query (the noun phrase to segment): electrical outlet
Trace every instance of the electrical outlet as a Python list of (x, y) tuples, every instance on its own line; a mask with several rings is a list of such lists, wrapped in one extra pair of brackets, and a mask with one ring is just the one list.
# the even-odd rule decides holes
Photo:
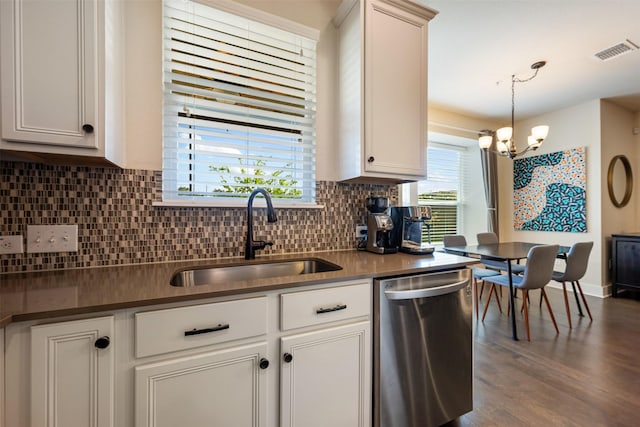
[(367, 226), (362, 225), (358, 225), (357, 227), (356, 225), (356, 238), (366, 238), (367, 236)]
[(24, 252), (23, 243), (23, 235), (12, 235), (10, 236), (0, 236), (0, 254), (16, 254)]
[(78, 248), (77, 225), (31, 225), (27, 227), (27, 253), (58, 252), (77, 252)]

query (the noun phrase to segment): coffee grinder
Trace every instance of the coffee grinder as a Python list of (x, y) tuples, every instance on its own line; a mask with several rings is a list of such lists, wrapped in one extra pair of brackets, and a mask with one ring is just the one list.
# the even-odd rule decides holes
[(389, 214), (389, 202), (387, 197), (375, 197), (371, 196), (366, 199), (366, 206), (368, 211), (367, 226), (367, 241), (366, 250), (378, 254), (385, 254), (396, 253), (398, 250), (398, 246), (393, 244), (390, 233), (394, 226), (391, 216)]

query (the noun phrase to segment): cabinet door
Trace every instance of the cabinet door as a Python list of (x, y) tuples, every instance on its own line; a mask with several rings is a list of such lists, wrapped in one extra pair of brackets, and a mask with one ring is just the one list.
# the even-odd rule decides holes
[(114, 325), (113, 316), (35, 326), (31, 328), (31, 427), (57, 426), (74, 427), (111, 427), (113, 423), (113, 400), (114, 352), (113, 343), (104, 339), (112, 336)]
[(364, 427), (370, 425), (371, 398), (370, 323), (366, 321), (348, 325), (281, 338), (281, 427)]
[(425, 175), (427, 126), (427, 20), (411, 15), (388, 4), (378, 1), (366, 2), (365, 21), (365, 161), (365, 171), (421, 176)]
[(640, 287), (640, 267), (639, 263), (640, 259), (640, 240), (618, 240), (614, 240), (615, 250), (614, 266), (615, 270), (615, 283), (619, 285), (633, 286)]
[(4, 0), (0, 2), (2, 57), (1, 73), (2, 83), (2, 139), (60, 146), (96, 148), (95, 133), (85, 132), (82, 127), (86, 124), (96, 126), (98, 23), (98, 8), (96, 0), (55, 1), (29, 0)]
[(135, 367), (135, 427), (239, 426), (246, 427), (264, 426), (266, 418), (266, 375), (267, 369), (261, 369), (260, 365), (267, 349), (266, 341), (255, 344), (171, 359)]

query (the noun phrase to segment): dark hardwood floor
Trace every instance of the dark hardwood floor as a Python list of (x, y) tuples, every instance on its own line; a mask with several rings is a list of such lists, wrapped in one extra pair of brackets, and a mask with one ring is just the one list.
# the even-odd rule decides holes
[(571, 294), (573, 329), (569, 329), (561, 290), (546, 288), (560, 331), (557, 336), (545, 306), (538, 308), (538, 292), (532, 292), (532, 305), (530, 310), (531, 342), (526, 341), (523, 316), (518, 313), (517, 322), (520, 341), (512, 341), (506, 309), (500, 314), (494, 300), (489, 308), (485, 321), (474, 324), (475, 351), (474, 396), (474, 410), (448, 426), (640, 426), (640, 300), (632, 292), (617, 298), (602, 299), (586, 296), (594, 318), (592, 323), (588, 317), (579, 317)]

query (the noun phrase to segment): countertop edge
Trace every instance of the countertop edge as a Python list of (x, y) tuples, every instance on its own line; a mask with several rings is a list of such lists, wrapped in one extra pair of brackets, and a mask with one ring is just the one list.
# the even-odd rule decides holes
[[(2, 296), (8, 295), (18, 301), (23, 301), (24, 307), (12, 307), (10, 302), (3, 301), (3, 306), (0, 312), (0, 329), (14, 322), (38, 320), (119, 310), (228, 296), (295, 288), (331, 282), (384, 278), (425, 273), (432, 271), (460, 268), (475, 264), (479, 260), (450, 254), (436, 253), (429, 257), (403, 254), (381, 255), (355, 251), (326, 252), (280, 255), (269, 257), (262, 257), (260, 261), (301, 258), (321, 258), (343, 266), (343, 270), (326, 273), (318, 273), (302, 276), (288, 276), (276, 279), (266, 279), (236, 283), (222, 289), (209, 285), (188, 288), (172, 288), (168, 283), (168, 277), (177, 270), (205, 264), (225, 264), (231, 261), (197, 260), (182, 262), (172, 262), (134, 266), (120, 266), (46, 272), (22, 273), (0, 277)], [(33, 308), (28, 306), (30, 299), (35, 301), (38, 292), (50, 301), (36, 301)], [(134, 289), (127, 289), (130, 284), (144, 288), (139, 296)], [(105, 278), (103, 283), (96, 279), (102, 272)], [(70, 305), (65, 299), (75, 299), (75, 305)]]

